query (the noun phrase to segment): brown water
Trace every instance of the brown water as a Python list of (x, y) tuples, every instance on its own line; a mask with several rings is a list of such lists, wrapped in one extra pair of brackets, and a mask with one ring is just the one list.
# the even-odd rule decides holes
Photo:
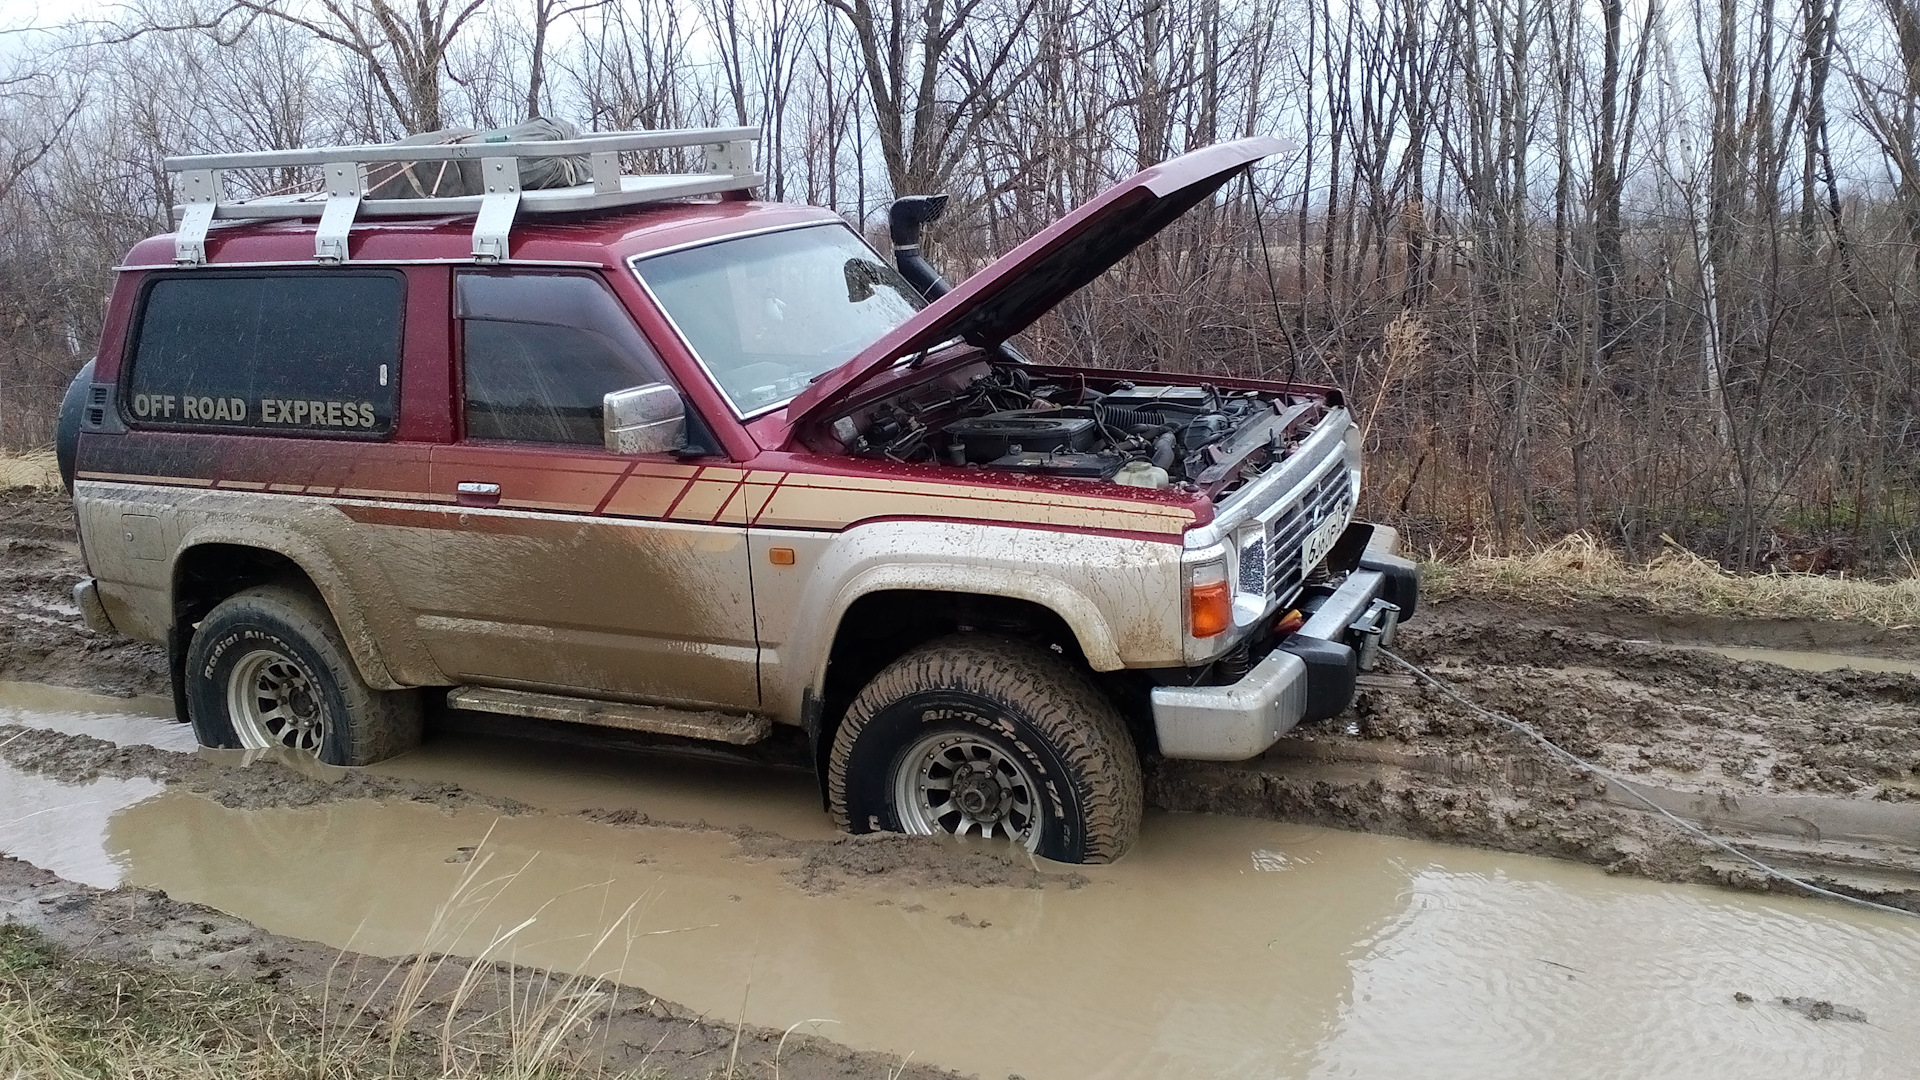
[[(798, 839), (831, 837), (809, 778), (791, 773), (515, 743), (447, 739), (381, 768), (394, 776), (448, 778), (541, 807), (526, 817), (352, 801), (301, 810), (235, 811), (182, 792), (162, 792), (127, 806), (93, 791), (105, 823), (24, 832), (15, 815), (81, 795), (1, 773), (0, 851), (38, 851), (235, 913), (273, 931), (383, 954), (442, 948), (617, 978), (723, 1019), (813, 1030), (837, 1040), (991, 1077), (1665, 1077), (1905, 1077), (1920, 1054), (1920, 922), (1819, 903), (1613, 878), (1579, 865), (1305, 827), (1209, 816), (1149, 815), (1140, 847), (1118, 866), (1088, 869), (1086, 887), (911, 889), (879, 879), (812, 896), (785, 877), (792, 860), (747, 860), (726, 832), (603, 825), (573, 814), (582, 808), (633, 808), (661, 818), (770, 830)], [(1864, 1009), (1870, 1023), (1814, 1022), (1767, 1001), (1780, 995), (1825, 998)], [(121, 723), (163, 723), (123, 713)]]
[(1839, 653), (1739, 646), (1690, 646), (1683, 646), (1710, 652), (1737, 660), (1766, 662), (1791, 669), (1818, 672), (1844, 670), (1906, 674), (1920, 674), (1920, 660), (1859, 656)]

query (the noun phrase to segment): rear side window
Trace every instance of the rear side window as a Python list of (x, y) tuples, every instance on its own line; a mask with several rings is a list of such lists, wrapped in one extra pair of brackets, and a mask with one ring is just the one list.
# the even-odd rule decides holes
[(148, 287), (138, 324), (125, 404), (129, 419), (139, 426), (198, 429), (244, 428), (251, 432), (344, 437), (383, 436), (391, 431), (396, 410), (403, 304), (403, 279), (389, 272), (335, 272), (318, 274), (200, 275), (161, 278)]
[(664, 368), (616, 297), (598, 279), (580, 274), (502, 273), (464, 273), (458, 276), (458, 312), (461, 319), (466, 431), (467, 438), (558, 444), (603, 445), (602, 400), (607, 392), (668, 380)]

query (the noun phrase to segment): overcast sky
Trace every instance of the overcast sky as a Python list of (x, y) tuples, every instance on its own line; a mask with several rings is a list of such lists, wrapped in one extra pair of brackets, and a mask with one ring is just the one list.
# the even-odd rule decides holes
[(111, 16), (118, 5), (104, 0), (0, 0), (0, 29), (35, 27), (45, 28), (57, 26), (77, 18), (103, 19)]

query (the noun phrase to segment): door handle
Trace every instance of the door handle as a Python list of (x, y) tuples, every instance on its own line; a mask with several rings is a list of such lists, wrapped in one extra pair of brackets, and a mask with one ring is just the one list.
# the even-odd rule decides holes
[(457, 504), (465, 506), (494, 506), (499, 503), (501, 490), (500, 485), (495, 482), (459, 482), (456, 489)]

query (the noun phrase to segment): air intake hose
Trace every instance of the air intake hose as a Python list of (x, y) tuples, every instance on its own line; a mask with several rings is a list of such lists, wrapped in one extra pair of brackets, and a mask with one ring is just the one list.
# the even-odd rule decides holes
[(889, 226), (898, 272), (930, 302), (950, 291), (951, 286), (937, 270), (922, 256), (920, 248), (921, 233), (925, 224), (939, 219), (949, 200), (947, 193), (929, 196), (909, 196), (894, 200), (889, 211)]

